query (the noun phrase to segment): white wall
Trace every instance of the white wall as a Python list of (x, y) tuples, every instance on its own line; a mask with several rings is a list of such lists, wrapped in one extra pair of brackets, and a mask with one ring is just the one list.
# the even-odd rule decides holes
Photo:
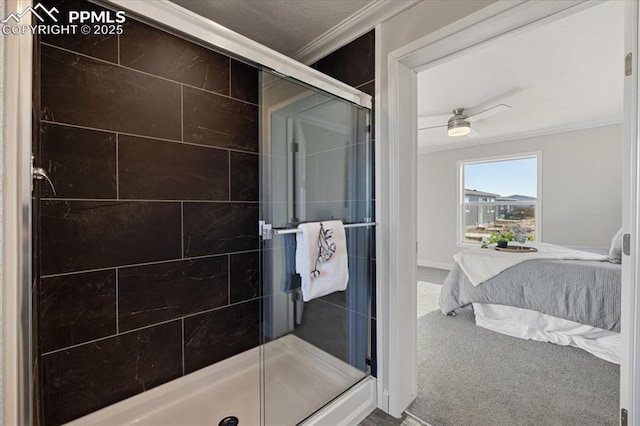
[[(403, 350), (407, 348), (415, 348), (415, 336), (413, 332), (398, 333), (391, 325), (411, 323), (413, 310), (402, 308), (410, 302), (415, 291), (414, 278), (415, 249), (409, 244), (402, 245), (403, 254), (393, 252), (392, 242), (400, 235), (413, 235), (412, 222), (416, 212), (407, 209), (393, 219), (397, 227), (391, 235), (391, 207), (395, 200), (401, 205), (410, 205), (413, 195), (410, 190), (399, 194), (395, 187), (413, 188), (413, 168), (409, 167), (394, 174), (390, 168), (391, 158), (401, 164), (414, 164), (415, 156), (409, 144), (395, 152), (389, 144), (389, 132), (388, 57), (389, 53), (430, 34), (491, 4), (493, 0), (431, 0), (424, 1), (386, 21), (376, 28), (376, 119), (376, 220), (379, 224), (376, 235), (377, 279), (377, 327), (379, 331), (378, 348), (378, 376), (385, 389), (379, 388), (378, 399), (379, 407), (398, 417), (415, 396), (416, 388), (415, 376), (399, 373), (400, 367), (411, 373), (415, 364), (415, 350)], [(392, 278), (395, 282), (394, 293), (389, 290)], [(391, 350), (395, 359), (390, 361)]]
[(542, 151), (542, 229), (544, 242), (559, 244), (608, 247), (613, 235), (621, 225), (622, 191), (622, 125), (601, 127), (443, 151), (420, 155), (418, 163), (418, 264), (452, 264), (452, 256), (462, 248), (458, 246), (456, 238), (457, 222), (457, 161), (479, 158), (536, 151)]

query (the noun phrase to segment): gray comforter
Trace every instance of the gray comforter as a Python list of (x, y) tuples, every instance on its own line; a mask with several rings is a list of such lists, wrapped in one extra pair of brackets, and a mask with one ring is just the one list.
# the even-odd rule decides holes
[(485, 303), (505, 305), (523, 308), (607, 330), (620, 332), (621, 265), (607, 262), (568, 260), (530, 260), (506, 270), (474, 288), (457, 263), (444, 282), (439, 301), (441, 310), (444, 314), (451, 314), (457, 309), (472, 303)]

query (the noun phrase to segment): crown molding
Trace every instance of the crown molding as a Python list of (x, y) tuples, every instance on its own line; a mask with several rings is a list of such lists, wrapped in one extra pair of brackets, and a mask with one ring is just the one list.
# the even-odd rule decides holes
[(418, 3), (423, 0), (375, 0), (361, 9), (297, 51), (292, 57), (300, 62), (307, 64), (311, 64), (350, 42), (374, 28), (379, 23), (387, 20), (408, 8)]
[(418, 154), (426, 154), (443, 151), (459, 149), (489, 144), (520, 140), (537, 137), (569, 132), (609, 126), (611, 125), (622, 124), (622, 120), (618, 118), (608, 118), (594, 122), (562, 126), (558, 126), (542, 130), (538, 130), (503, 136), (500, 136), (483, 140), (470, 140), (467, 142), (454, 145), (456, 146), (446, 145), (440, 145), (429, 147), (419, 147)]

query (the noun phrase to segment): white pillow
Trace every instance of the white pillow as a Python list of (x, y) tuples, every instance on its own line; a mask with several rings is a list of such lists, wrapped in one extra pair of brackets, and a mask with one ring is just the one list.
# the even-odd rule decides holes
[(621, 263), (622, 257), (622, 243), (623, 239), (622, 228), (620, 228), (618, 232), (614, 235), (611, 242), (611, 246), (609, 252), (609, 261), (612, 263)]

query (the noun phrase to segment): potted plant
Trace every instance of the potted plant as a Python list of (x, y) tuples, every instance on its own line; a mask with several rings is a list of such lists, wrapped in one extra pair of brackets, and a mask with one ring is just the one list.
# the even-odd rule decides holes
[(527, 241), (533, 241), (533, 236), (527, 233), (527, 230), (523, 227), (519, 225), (509, 227), (509, 231), (506, 233), (493, 233), (487, 238), (483, 240), (481, 247), (484, 248), (488, 248), (490, 244), (495, 244), (501, 248), (507, 248), (510, 241), (515, 241), (521, 244), (521, 248), (525, 243)]
[(487, 239), (483, 240), (481, 247), (484, 248), (488, 248), (489, 245), (493, 244), (497, 244), (497, 246), (503, 248), (507, 248), (509, 242), (514, 240), (514, 233), (510, 231), (505, 234), (501, 233), (492, 233)]

